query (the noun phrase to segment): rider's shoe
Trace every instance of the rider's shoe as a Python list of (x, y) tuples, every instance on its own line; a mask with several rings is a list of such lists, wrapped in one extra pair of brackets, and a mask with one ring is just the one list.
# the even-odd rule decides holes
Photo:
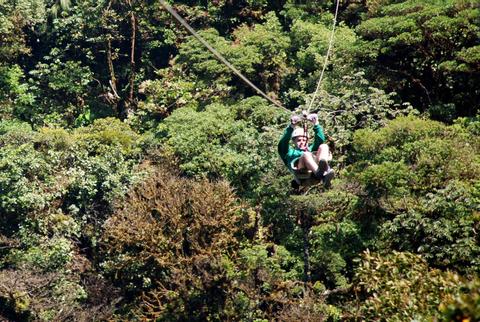
[(326, 171), (325, 172), (323, 178), (323, 183), (325, 188), (329, 188), (331, 185), (331, 180), (334, 178), (335, 174), (334, 170), (330, 168)]
[(318, 163), (318, 169), (317, 171), (323, 174), (323, 173), (329, 169), (328, 163), (326, 159), (320, 159)]
[(323, 180), (324, 176), (329, 168), (328, 163), (325, 159), (320, 159), (318, 163), (318, 168), (314, 175), (319, 180)]

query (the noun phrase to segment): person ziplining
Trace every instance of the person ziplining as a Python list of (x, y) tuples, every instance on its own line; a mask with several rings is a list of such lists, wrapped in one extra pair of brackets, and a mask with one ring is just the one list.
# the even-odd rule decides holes
[[(279, 143), (278, 150), (281, 158), (288, 168), (294, 175), (292, 186), (297, 188), (305, 183), (307, 179), (313, 178), (323, 182), (325, 187), (329, 187), (331, 181), (334, 176), (334, 172), (329, 166), (328, 162), (332, 158), (327, 144), (325, 144), (325, 138), (323, 130), (319, 124), (317, 114), (308, 114), (320, 89), (324, 73), (328, 63), (328, 58), (332, 48), (339, 7), (340, 0), (337, 0), (333, 24), (328, 47), (320, 77), (315, 90), (305, 113), (307, 120), (314, 124), (313, 128), (315, 135), (313, 144), (309, 146), (308, 141), (307, 127), (301, 128), (295, 128), (295, 125), (303, 119), (295, 114), (291, 118), (291, 123), (286, 129)], [(195, 31), (174, 9), (163, 0), (159, 0), (160, 4), (202, 44), (221, 62), (224, 64), (243, 81), (260, 95), (275, 105), (290, 112), (292, 112), (284, 107), (281, 103), (267, 95), (249, 80), (237, 69)], [(295, 148), (290, 147), (290, 140), (292, 138)]]
[[(307, 126), (295, 128), (295, 125), (303, 119), (295, 114), (291, 118), (291, 124), (286, 128), (278, 146), (278, 151), (282, 160), (295, 177), (292, 183), (292, 187), (297, 190), (302, 185), (307, 185), (311, 178), (322, 181), (325, 187), (329, 188), (335, 173), (330, 167), (328, 163), (332, 158), (329, 147), (325, 142), (325, 136), (322, 128), (319, 124), (317, 114), (309, 114), (320, 88), (326, 68), (328, 64), (328, 59), (333, 46), (336, 25), (340, 1), (337, 0), (334, 18), (327, 51), (320, 77), (315, 90), (306, 110), (302, 112), (306, 119), (314, 124), (313, 130), (315, 134), (313, 145), (308, 145), (308, 139)], [(291, 148), (289, 143), (291, 137), (295, 147)]]
[[(303, 179), (313, 178), (322, 182), (326, 188), (330, 187), (331, 181), (335, 174), (333, 170), (329, 165), (328, 161), (332, 159), (330, 152), (329, 147), (325, 142), (325, 136), (322, 128), (319, 123), (317, 114), (313, 113), (306, 116), (306, 119), (313, 124), (314, 138), (313, 144), (308, 145), (308, 134), (305, 127), (299, 127), (295, 126), (303, 119), (299, 116), (295, 115), (291, 116), (291, 123), (285, 130), (278, 144), (278, 152), (282, 160), (289, 170), (294, 174), (295, 178), (292, 182), (292, 187), (298, 189), (301, 184)], [(290, 140), (293, 140), (294, 148), (290, 144)]]

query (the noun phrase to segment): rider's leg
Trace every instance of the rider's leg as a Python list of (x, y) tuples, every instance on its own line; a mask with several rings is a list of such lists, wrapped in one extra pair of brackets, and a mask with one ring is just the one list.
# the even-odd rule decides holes
[(306, 168), (309, 170), (313, 171), (314, 173), (318, 171), (318, 166), (314, 156), (311, 152), (304, 152), (300, 158), (297, 165), (297, 169), (302, 169)]
[(331, 180), (335, 177), (335, 172), (329, 166), (327, 161), (331, 160), (331, 156), (328, 145), (324, 144), (322, 144), (319, 148), (316, 155), (316, 159), (318, 160), (318, 164), (319, 168), (318, 172), (316, 176), (322, 179), (325, 187), (329, 188), (331, 184)]
[(315, 158), (318, 163), (319, 171), (322, 176), (325, 171), (327, 171), (329, 167), (328, 162), (330, 155), (329, 148), (327, 144), (321, 144), (316, 154)]
[(329, 146), (326, 144), (321, 144), (315, 155), (317, 160), (325, 159), (327, 162), (330, 158), (330, 155)]

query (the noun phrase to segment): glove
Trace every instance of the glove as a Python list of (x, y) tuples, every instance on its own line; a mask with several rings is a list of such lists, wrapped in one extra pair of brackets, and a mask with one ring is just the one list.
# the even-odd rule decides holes
[(296, 115), (293, 115), (291, 118), (291, 124), (294, 125), (299, 122), (301, 121), (301, 117)]
[(317, 124), (318, 122), (318, 115), (315, 113), (311, 113), (313, 114), (309, 114), (307, 117), (308, 120), (314, 124)]

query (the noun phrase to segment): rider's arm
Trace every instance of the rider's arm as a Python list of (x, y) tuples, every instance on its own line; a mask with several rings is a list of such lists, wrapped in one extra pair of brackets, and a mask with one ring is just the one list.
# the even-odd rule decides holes
[(293, 131), (293, 127), (289, 125), (285, 130), (278, 144), (278, 152), (284, 163), (288, 163), (286, 161), (290, 146), (290, 141)]
[(325, 136), (322, 128), (318, 123), (313, 126), (314, 136), (314, 142), (311, 148), (311, 151), (317, 151), (321, 144), (325, 142)]

